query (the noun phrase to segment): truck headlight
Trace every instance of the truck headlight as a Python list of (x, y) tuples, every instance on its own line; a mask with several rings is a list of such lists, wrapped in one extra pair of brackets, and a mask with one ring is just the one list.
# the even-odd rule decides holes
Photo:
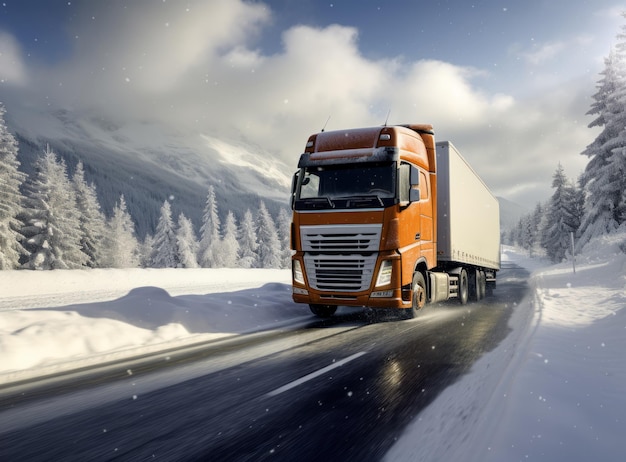
[(392, 260), (384, 260), (381, 264), (378, 274), (375, 286), (377, 287), (387, 285), (391, 282), (392, 274)]
[(292, 268), (292, 272), (294, 281), (304, 285), (305, 284), (304, 277), (300, 260), (294, 259), (296, 260), (291, 260), (293, 261)]

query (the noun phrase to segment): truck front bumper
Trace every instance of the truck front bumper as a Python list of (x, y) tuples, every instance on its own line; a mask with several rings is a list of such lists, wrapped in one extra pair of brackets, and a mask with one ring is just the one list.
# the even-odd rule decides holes
[(333, 292), (333, 294), (303, 289), (293, 286), (293, 300), (298, 303), (345, 306), (365, 306), (375, 308), (401, 308), (405, 309), (411, 307), (411, 301), (403, 301), (400, 289), (386, 290), (377, 292), (361, 294), (339, 293)]

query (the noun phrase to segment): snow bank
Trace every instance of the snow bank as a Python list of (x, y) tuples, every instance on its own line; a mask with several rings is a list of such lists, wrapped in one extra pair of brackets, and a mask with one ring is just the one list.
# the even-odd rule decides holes
[[(0, 384), (12, 381), (169, 348), (270, 327), (287, 321), (311, 317), (307, 308), (291, 301), (290, 271), (286, 270), (219, 270), (215, 269), (181, 270), (130, 269), (126, 270), (45, 271), (0, 271), (0, 284), (3, 288), (0, 303), (4, 310), (0, 318), (0, 350), (2, 354), (0, 365)], [(92, 297), (109, 298), (109, 301), (73, 304), (69, 301), (88, 300)], [(187, 295), (172, 296), (170, 292), (187, 292)], [(141, 286), (148, 281), (161, 287)], [(111, 298), (119, 293), (126, 293), (116, 298)]]

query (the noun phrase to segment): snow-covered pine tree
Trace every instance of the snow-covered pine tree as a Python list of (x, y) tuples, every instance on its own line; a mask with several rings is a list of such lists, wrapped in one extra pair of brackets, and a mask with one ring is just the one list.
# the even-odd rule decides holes
[(577, 180), (576, 184), (574, 188), (574, 196), (573, 200), (574, 208), (573, 212), (576, 220), (577, 226), (577, 233), (574, 235), (579, 238), (582, 221), (584, 215), (585, 207), (585, 192), (582, 179), (582, 173)]
[(593, 96), (594, 102), (587, 114), (598, 116), (589, 125), (589, 127), (603, 127), (602, 133), (582, 152), (590, 158), (582, 178), (587, 193), (585, 211), (581, 226), (580, 248), (595, 236), (609, 233), (617, 228), (623, 221), (622, 212), (626, 206), (623, 202), (626, 185), (626, 172), (624, 167), (626, 152), (626, 26), (622, 26), (622, 31), (618, 36), (618, 44), (605, 60), (605, 67), (601, 75), (603, 76), (596, 87), (597, 91)]
[(19, 267), (19, 257), (27, 254), (20, 242), (21, 236), (18, 232), (22, 224), (17, 218), (21, 210), (22, 204), (22, 197), (19, 189), (27, 176), (18, 170), (20, 164), (17, 159), (18, 149), (18, 144), (13, 135), (9, 132), (4, 120), (5, 108), (0, 102), (0, 270), (13, 269)]
[(81, 249), (80, 215), (78, 211), (74, 189), (69, 179), (64, 161), (57, 160), (55, 153), (48, 147), (35, 163), (36, 174), (27, 181), (25, 206), (22, 220), (24, 224), (21, 232), (25, 239), (23, 243), (29, 254), (28, 260), (23, 266), (30, 269), (46, 270), (53, 269), (75, 269), (86, 265), (88, 257)]
[(247, 209), (241, 222), (239, 233), (239, 242), (240, 246), (239, 255), (239, 267), (244, 268), (254, 268), (259, 266), (258, 259), (257, 250), (259, 246), (257, 239), (256, 227), (254, 221), (253, 215), (249, 209)]
[(84, 177), (84, 170), (82, 162), (78, 162), (72, 180), (76, 194), (77, 206), (79, 213), (81, 236), (81, 249), (88, 257), (86, 265), (93, 268), (100, 267), (103, 258), (104, 248), (104, 239), (106, 231), (106, 219), (102, 211), (98, 201), (95, 186), (87, 183)]
[[(607, 170), (610, 170), (616, 181), (612, 182), (611, 186), (617, 198), (617, 204), (615, 210), (616, 220), (619, 225), (626, 223), (626, 146), (612, 149)], [(626, 126), (620, 135), (626, 137)], [(626, 138), (622, 141), (626, 145)], [(624, 102), (626, 105), (626, 100)]]
[(517, 227), (513, 226), (508, 230), (507, 236), (507, 240), (506, 244), (513, 246), (516, 244), (516, 228)]
[(530, 215), (531, 231), (533, 234), (533, 248), (531, 253), (538, 253), (542, 250), (541, 246), (542, 232), (546, 219), (546, 215), (547, 205), (537, 202), (533, 211)]
[(512, 240), (513, 244), (522, 247), (522, 243), (524, 217), (520, 217), (520, 218), (517, 223), (514, 227), (511, 234), (512, 236)]
[(577, 214), (577, 194), (575, 188), (567, 178), (560, 163), (559, 164), (553, 178), (552, 186), (555, 190), (548, 204), (546, 219), (542, 235), (541, 245), (546, 251), (547, 256), (555, 263), (561, 262), (565, 257), (568, 251), (571, 247), (571, 238), (570, 233), (576, 232), (580, 223)]
[(532, 214), (528, 214), (523, 217), (522, 220), (521, 247), (529, 252), (529, 256), (533, 257), (534, 253), (533, 253), (537, 238), (537, 233), (535, 229), (534, 222)]
[(148, 233), (144, 238), (139, 244), (138, 250), (139, 260), (139, 265), (143, 268), (149, 268), (151, 264), (151, 260), (154, 244), (154, 236)]
[(260, 267), (265, 268), (281, 268), (281, 246), (275, 223), (267, 209), (263, 201), (261, 201), (257, 214), (257, 233), (259, 245), (258, 252)]
[(139, 243), (135, 235), (135, 228), (131, 217), (127, 210), (126, 204), (123, 194), (119, 201), (114, 207), (112, 216), (108, 223), (108, 228), (106, 240), (108, 251), (106, 255), (105, 266), (115, 268), (131, 268), (139, 266), (140, 259), (139, 252)]
[(197, 259), (199, 244), (194, 231), (193, 224), (183, 213), (180, 213), (178, 220), (178, 226), (176, 230), (176, 235), (177, 251), (180, 262), (180, 266), (184, 268), (195, 268), (199, 267)]
[(207, 197), (205, 206), (200, 234), (199, 263), (201, 267), (214, 267), (218, 266), (217, 256), (219, 252), (220, 240), (220, 220), (218, 214), (215, 190), (211, 184), (208, 189)]
[(222, 267), (230, 268), (234, 268), (238, 266), (239, 243), (237, 239), (238, 233), (237, 225), (234, 214), (229, 210), (224, 225), (224, 234), (220, 250), (220, 257), (219, 259)]
[(281, 208), (279, 212), (277, 223), (278, 223), (278, 231), (281, 247), (281, 268), (290, 268), (291, 264), (291, 257), (292, 253), (291, 248), (291, 235), (290, 237), (292, 216), (285, 208)]
[(544, 212), (545, 208), (541, 203), (537, 203), (533, 211), (520, 217), (517, 225), (512, 228), (510, 232), (509, 238), (512, 243), (528, 251), (530, 256), (533, 257), (538, 249), (538, 244), (540, 240), (540, 226), (544, 218)]
[(169, 201), (165, 200), (161, 208), (156, 230), (154, 237), (153, 251), (151, 261), (151, 267), (158, 268), (177, 268), (180, 264), (177, 249), (176, 235), (172, 218), (171, 206)]

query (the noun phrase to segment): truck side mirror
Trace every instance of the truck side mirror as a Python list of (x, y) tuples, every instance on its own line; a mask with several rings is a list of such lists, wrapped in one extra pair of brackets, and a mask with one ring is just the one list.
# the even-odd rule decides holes
[(416, 202), (420, 201), (420, 190), (418, 189), (411, 189), (409, 193), (409, 201), (412, 202)]
[(296, 171), (298, 172), (295, 172), (292, 178), (291, 187), (291, 193), (290, 202), (292, 210), (294, 209), (295, 203), (295, 197), (296, 189), (300, 173), (300, 171)]

